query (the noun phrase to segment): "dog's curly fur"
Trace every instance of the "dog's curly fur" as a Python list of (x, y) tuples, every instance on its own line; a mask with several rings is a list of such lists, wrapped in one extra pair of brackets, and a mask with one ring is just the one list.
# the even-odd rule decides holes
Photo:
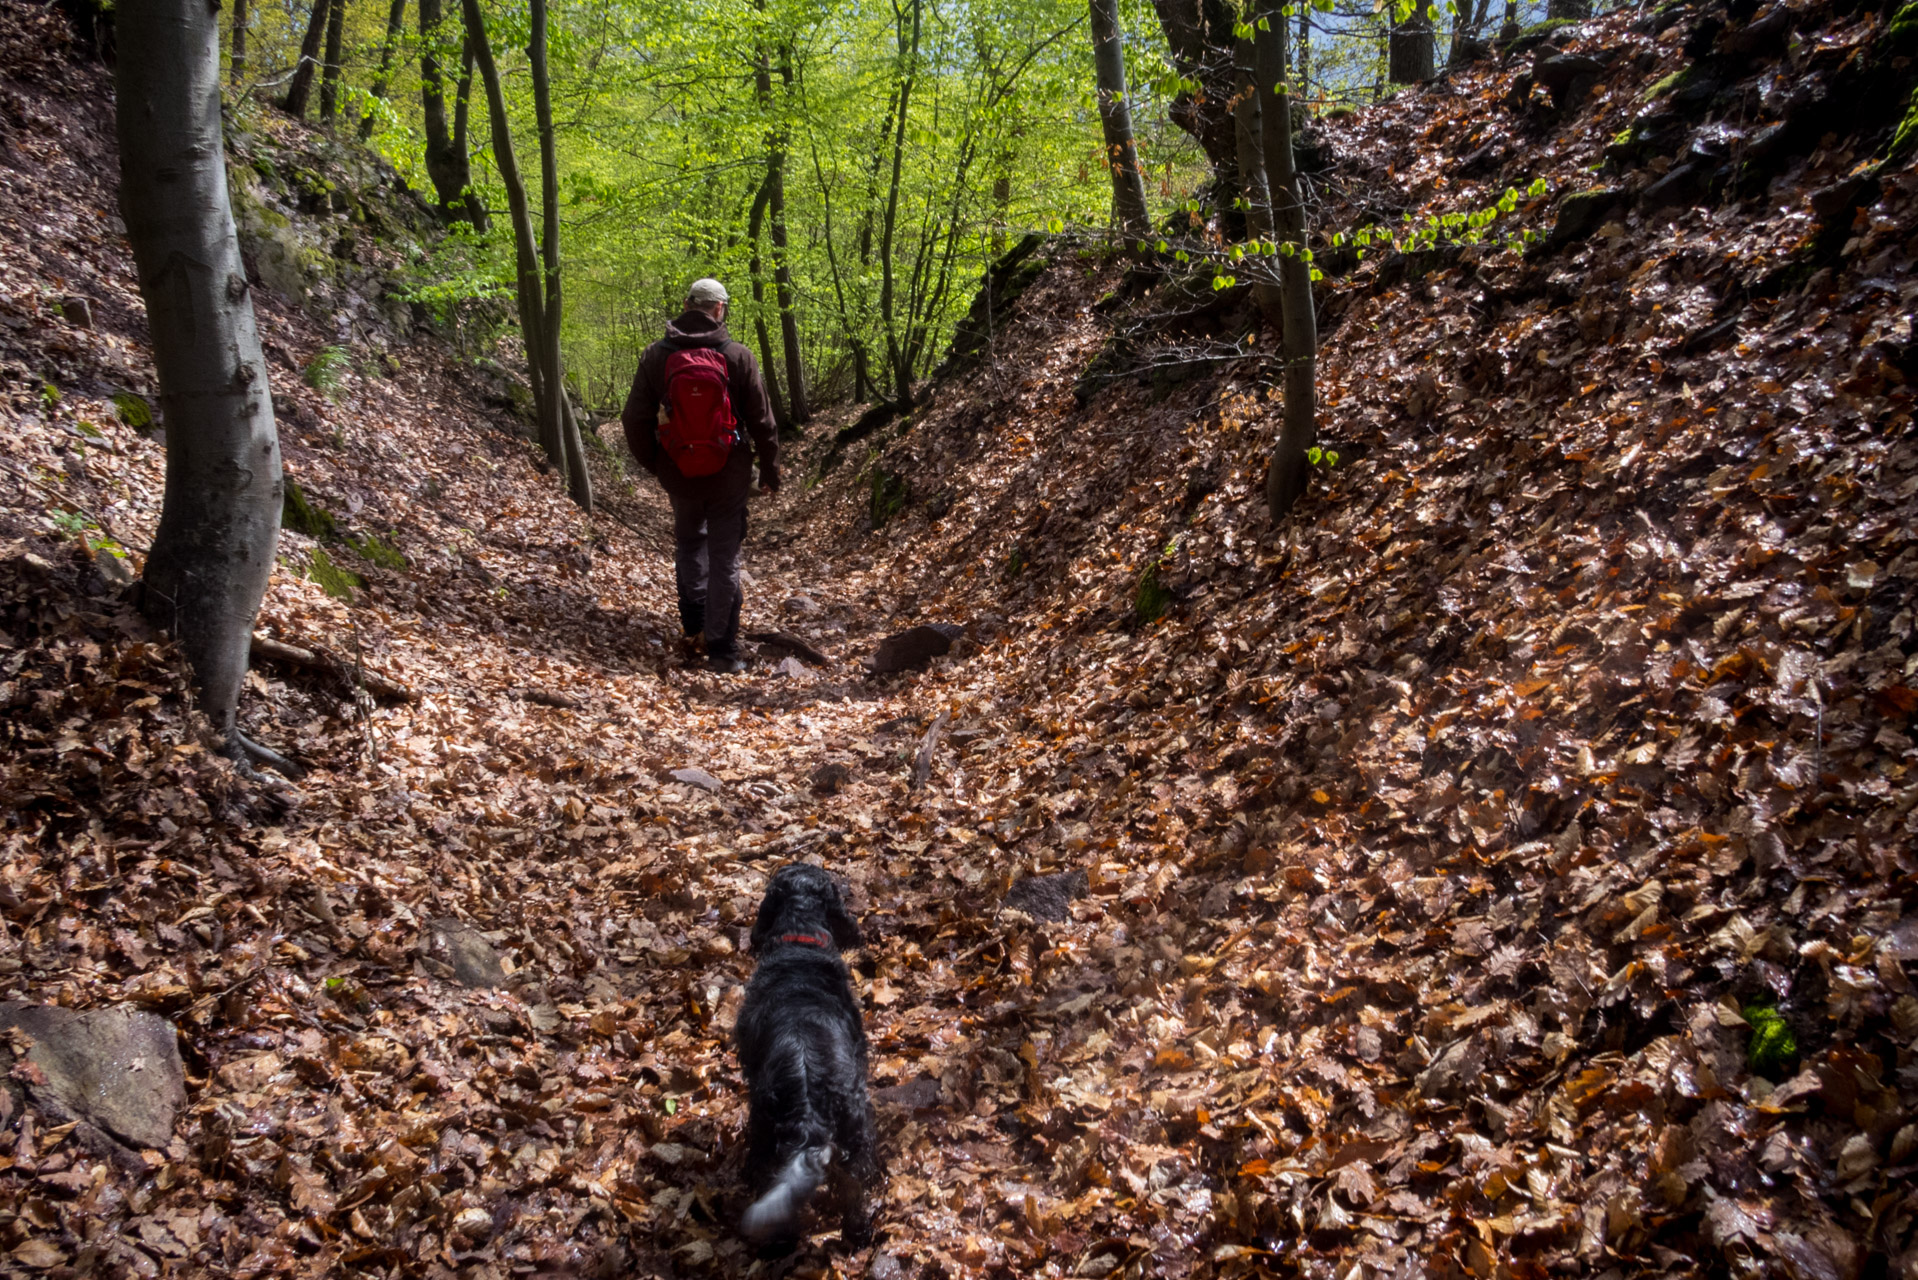
[(861, 1245), (870, 1238), (868, 1198), (879, 1176), (873, 1112), (867, 1089), (868, 1050), (861, 1012), (840, 950), (860, 946), (860, 933), (829, 873), (813, 866), (793, 863), (776, 873), (760, 906), (750, 940), (758, 962), (735, 1028), (735, 1042), (750, 1094), (748, 1170), (755, 1199), (742, 1220), (744, 1235), (763, 1244), (796, 1238), (801, 1214), (837, 1159), (843, 1240)]

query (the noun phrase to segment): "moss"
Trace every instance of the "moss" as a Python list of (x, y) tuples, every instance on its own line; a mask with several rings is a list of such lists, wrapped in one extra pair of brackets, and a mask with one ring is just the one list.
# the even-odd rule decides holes
[(154, 427), (155, 421), (150, 402), (145, 397), (129, 391), (115, 392), (111, 398), (117, 415), (124, 424), (143, 435)]
[(359, 575), (346, 570), (335, 564), (324, 549), (315, 548), (310, 556), (307, 577), (329, 595), (337, 599), (352, 601), (355, 589), (365, 587), (365, 580)]
[(1695, 71), (1694, 66), (1688, 66), (1669, 74), (1649, 86), (1641, 96), (1647, 99), (1655, 98), (1674, 91), (1690, 81)]
[(1915, 88), (1908, 104), (1907, 110), (1895, 133), (1887, 154), (1887, 159), (1897, 159), (1909, 152), (1918, 141), (1918, 88)]
[(1160, 580), (1160, 562), (1156, 559), (1147, 568), (1138, 581), (1133, 602), (1133, 613), (1136, 621), (1142, 625), (1155, 621), (1166, 614), (1174, 598)]
[(1747, 1006), (1741, 1013), (1752, 1030), (1748, 1050), (1748, 1064), (1753, 1071), (1769, 1076), (1779, 1069), (1788, 1066), (1798, 1055), (1798, 1045), (1789, 1024), (1776, 1008), (1764, 1006)]
[(367, 562), (388, 569), (405, 570), (409, 562), (402, 552), (391, 542), (377, 535), (368, 535), (364, 537), (349, 537), (347, 541), (349, 546)]
[(335, 519), (329, 512), (310, 503), (298, 484), (289, 479), (284, 484), (282, 527), (318, 540), (328, 542), (338, 541), (339, 535)]
[(874, 467), (871, 476), (870, 514), (873, 530), (880, 529), (903, 510), (909, 498), (910, 486), (904, 477), (887, 471), (880, 467)]
[(1909, 55), (1918, 51), (1918, 0), (1913, 0), (1899, 9), (1890, 22), (1882, 39), (1883, 50), (1892, 56)]

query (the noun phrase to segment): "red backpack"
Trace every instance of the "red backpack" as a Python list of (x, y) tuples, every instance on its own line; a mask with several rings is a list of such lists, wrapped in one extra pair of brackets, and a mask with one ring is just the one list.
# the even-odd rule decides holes
[(741, 438), (730, 402), (728, 368), (722, 353), (710, 347), (677, 350), (668, 357), (663, 369), (667, 392), (668, 422), (658, 429), (658, 441), (682, 475), (702, 478), (720, 472)]

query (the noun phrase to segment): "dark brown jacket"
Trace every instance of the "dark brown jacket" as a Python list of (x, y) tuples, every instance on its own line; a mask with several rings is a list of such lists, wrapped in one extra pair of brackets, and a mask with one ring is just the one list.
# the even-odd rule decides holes
[[(645, 349), (621, 417), (629, 447), (640, 464), (655, 475), (669, 494), (708, 499), (747, 495), (751, 487), (753, 457), (758, 456), (762, 482), (778, 487), (777, 436), (768, 398), (754, 357), (745, 346), (733, 340), (723, 324), (698, 310), (689, 310), (666, 326), (666, 336)], [(685, 477), (660, 447), (657, 436), (661, 408), (668, 402), (663, 369), (670, 354), (689, 348), (717, 348), (727, 364), (732, 414), (751, 442), (736, 446), (723, 469), (713, 476)]]

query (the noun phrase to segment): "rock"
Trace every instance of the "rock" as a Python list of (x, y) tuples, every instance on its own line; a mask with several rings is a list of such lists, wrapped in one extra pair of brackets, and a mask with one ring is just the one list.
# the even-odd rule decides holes
[(804, 674), (805, 668), (798, 658), (789, 655), (780, 661), (775, 668), (781, 674), (789, 678), (798, 678)]
[(1070, 918), (1070, 902), (1087, 894), (1089, 887), (1089, 875), (1083, 868), (1054, 874), (1024, 878), (1012, 885), (1001, 904), (1005, 907), (1018, 910), (1039, 920), (1062, 922)]
[(907, 1111), (924, 1111), (938, 1107), (941, 1091), (939, 1080), (930, 1077), (922, 1076), (910, 1081), (872, 1091), (874, 1100), (882, 1105), (894, 1106)]
[(1689, 205), (1697, 202), (1705, 195), (1709, 174), (1703, 165), (1697, 162), (1687, 162), (1674, 167), (1641, 194), (1640, 206), (1643, 211), (1650, 212), (1674, 205)]
[(90, 300), (84, 297), (75, 295), (62, 298), (59, 304), (62, 315), (70, 325), (83, 329), (93, 329), (93, 321)]
[(811, 779), (815, 794), (828, 795), (837, 793), (851, 777), (851, 770), (847, 764), (836, 762), (829, 762), (821, 765), (813, 771)]
[(932, 658), (949, 652), (955, 639), (963, 632), (963, 628), (949, 623), (916, 626), (887, 637), (880, 643), (872, 661), (873, 670), (880, 675), (924, 668)]
[(1607, 187), (1569, 194), (1561, 201), (1556, 221), (1545, 242), (1546, 247), (1555, 248), (1585, 239), (1602, 225), (1604, 218), (1623, 204), (1624, 194), (1620, 189)]
[(1581, 100), (1603, 72), (1605, 64), (1596, 58), (1581, 54), (1547, 54), (1542, 49), (1534, 65), (1533, 74), (1535, 83), (1546, 88), (1552, 96), (1555, 106), (1561, 110)]
[(503, 987), (507, 977), (500, 954), (480, 931), (460, 921), (448, 918), (436, 921), (430, 926), (429, 945), (431, 957), (450, 969), (454, 980), (467, 987), (480, 988)]
[(723, 783), (707, 771), (697, 767), (689, 767), (671, 771), (670, 777), (682, 783), (701, 788), (710, 792), (717, 792), (722, 789)]
[(805, 595), (801, 594), (790, 597), (783, 602), (783, 606), (787, 611), (800, 616), (814, 616), (822, 612), (822, 608), (815, 600)]
[(183, 1064), (178, 1051), (176, 1027), (166, 1018), (120, 1005), (82, 1013), (59, 1007), (9, 1002), (0, 1005), (0, 1029), (16, 1029), (32, 1040), (25, 1071), (16, 1065), (14, 1079), (24, 1079), (35, 1093), (47, 1096), (74, 1114), (136, 1148), (163, 1148), (172, 1140), (175, 1121), (187, 1102)]

